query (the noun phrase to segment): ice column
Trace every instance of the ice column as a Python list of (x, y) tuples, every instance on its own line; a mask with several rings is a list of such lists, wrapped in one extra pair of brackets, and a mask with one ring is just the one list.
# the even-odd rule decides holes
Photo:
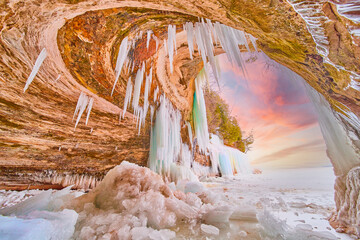
[(199, 74), (195, 80), (195, 86), (196, 90), (194, 94), (193, 109), (193, 116), (195, 135), (197, 139), (197, 143), (199, 147), (200, 152), (205, 153), (207, 153), (207, 149), (209, 144), (209, 136), (207, 122), (205, 101), (202, 88), (206, 82), (204, 68)]
[(180, 129), (180, 125), (181, 115), (179, 111), (173, 108), (172, 104), (162, 95), (160, 98), (160, 106), (156, 113), (156, 117), (155, 124), (152, 130), (151, 135), (149, 163), (149, 168), (154, 171), (167, 177), (170, 177), (170, 168), (172, 163), (176, 163), (179, 158), (182, 144), (181, 140)]

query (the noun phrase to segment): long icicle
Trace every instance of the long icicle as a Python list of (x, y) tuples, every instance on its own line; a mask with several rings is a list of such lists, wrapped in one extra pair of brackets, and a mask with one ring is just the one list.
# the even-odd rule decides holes
[(129, 49), (128, 44), (128, 37), (125, 37), (122, 41), (119, 49), (116, 66), (115, 68), (116, 78), (112, 89), (111, 96), (112, 96), (115, 89), (116, 84), (118, 81), (124, 63), (127, 57)]
[(23, 90), (24, 94), (25, 92), (34, 79), (37, 73), (43, 62), (47, 56), (47, 52), (45, 48), (43, 48), (41, 52), (36, 60), (36, 61), (32, 70), (32, 71), (29, 76), (27, 80), (24, 88)]
[[(123, 120), (125, 116), (127, 109), (129, 103), (130, 105), (132, 92), (133, 88), (133, 85), (131, 79), (131, 77), (129, 77), (127, 85), (126, 93), (125, 97), (123, 110), (122, 115)], [(121, 120), (121, 117), (120, 118)]]

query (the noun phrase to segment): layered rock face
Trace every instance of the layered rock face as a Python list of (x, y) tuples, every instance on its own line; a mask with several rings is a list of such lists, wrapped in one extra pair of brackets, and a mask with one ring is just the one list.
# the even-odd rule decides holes
[[(338, 180), (336, 186), (337, 214), (334, 221), (344, 227), (351, 226), (352, 232), (358, 234), (355, 226), (359, 226), (358, 211), (352, 210), (358, 191), (353, 183), (358, 181), (357, 167), (359, 163), (359, 126), (356, 122), (360, 112), (360, 98), (358, 83), (360, 49), (358, 45), (359, 37), (349, 32), (359, 25), (338, 13), (335, 3), (319, 1), (312, 7), (300, 1), (255, 0), (194, 2), (185, 0), (135, 1), (8, 1), (1, 3), (0, 66), (0, 155), (1, 181), (7, 185), (35, 183), (41, 182), (41, 176), (51, 177), (55, 173), (43, 170), (57, 171), (57, 176), (74, 175), (80, 185), (81, 179), (92, 176), (91, 182), (96, 182), (110, 169), (124, 160), (146, 166), (148, 157), (150, 116), (146, 120), (145, 127), (139, 134), (133, 115), (129, 113), (119, 122), (119, 115), (123, 107), (127, 80), (131, 73), (123, 72), (112, 96), (111, 92), (115, 79), (114, 70), (119, 47), (122, 39), (138, 35), (136, 52), (132, 52), (133, 61), (137, 64), (131, 72), (135, 73), (143, 61), (153, 66), (153, 80), (150, 100), (155, 88), (159, 88), (159, 94), (165, 93), (174, 106), (180, 110), (185, 120), (190, 119), (194, 88), (193, 80), (203, 66), (199, 53), (195, 52), (194, 58), (190, 59), (186, 39), (186, 34), (182, 33), (182, 25), (187, 21), (196, 22), (198, 17), (204, 17), (250, 33), (257, 38), (258, 47), (273, 59), (301, 75), (321, 96), (331, 114), (324, 117), (323, 131), (330, 134), (325, 138)], [(74, 131), (73, 114), (81, 91), (93, 98), (94, 104), (87, 126), (84, 116)], [(167, 37), (167, 27), (170, 23), (177, 28), (177, 52), (173, 62), (174, 70), (171, 75), (168, 58), (164, 49), (157, 51)], [(47, 56), (33, 82), (24, 94), (23, 90), (26, 81), (39, 54), (44, 47), (47, 51)], [(334, 123), (344, 137), (344, 145), (335, 145), (330, 142), (336, 137), (327, 127)], [(147, 30), (152, 30), (154, 36), (147, 47)], [(353, 150), (342, 155), (343, 146)], [(311, 8), (316, 9), (315, 16), (311, 15)], [(56, 183), (65, 184), (64, 180), (58, 179)]]

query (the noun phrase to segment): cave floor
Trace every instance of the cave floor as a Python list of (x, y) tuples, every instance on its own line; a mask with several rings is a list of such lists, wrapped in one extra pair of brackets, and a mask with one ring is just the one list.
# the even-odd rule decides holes
[[(288, 231), (295, 229), (300, 229), (305, 232), (309, 230), (315, 233), (319, 233), (320, 239), (334, 239), (332, 238), (325, 238), (327, 234), (331, 234), (339, 239), (354, 239), (348, 235), (338, 233), (330, 226), (327, 219), (331, 214), (335, 206), (333, 194), (333, 185), (335, 178), (331, 168), (327, 167), (326, 168), (292, 169), (265, 171), (261, 174), (255, 175), (255, 174), (232, 177), (220, 178), (211, 177), (200, 179), (207, 188), (220, 195), (225, 195), (228, 202), (237, 207), (248, 208), (257, 213), (257, 218), (265, 212), (271, 216), (269, 220), (274, 223), (275, 230), (282, 229)], [(216, 236), (204, 234), (195, 236), (185, 224), (176, 226), (175, 230), (177, 239), (216, 239), (262, 239), (267, 236), (270, 239), (275, 239), (265, 235), (261, 232), (273, 230), (264, 226), (264, 222), (252, 217), (245, 220), (243, 216), (240, 220), (230, 220), (229, 224), (216, 225), (220, 230), (220, 235)], [(29, 198), (42, 192), (43, 190), (10, 191), (0, 190), (0, 208), (10, 206)], [(315, 234), (313, 239), (318, 239)], [(78, 190), (80, 196), (82, 191)]]

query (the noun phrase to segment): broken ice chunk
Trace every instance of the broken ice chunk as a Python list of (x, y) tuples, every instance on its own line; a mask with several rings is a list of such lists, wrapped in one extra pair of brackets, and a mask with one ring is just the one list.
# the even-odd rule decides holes
[(202, 232), (206, 234), (215, 235), (219, 235), (219, 229), (217, 227), (210, 225), (205, 224), (201, 224), (201, 228), (200, 226)]

